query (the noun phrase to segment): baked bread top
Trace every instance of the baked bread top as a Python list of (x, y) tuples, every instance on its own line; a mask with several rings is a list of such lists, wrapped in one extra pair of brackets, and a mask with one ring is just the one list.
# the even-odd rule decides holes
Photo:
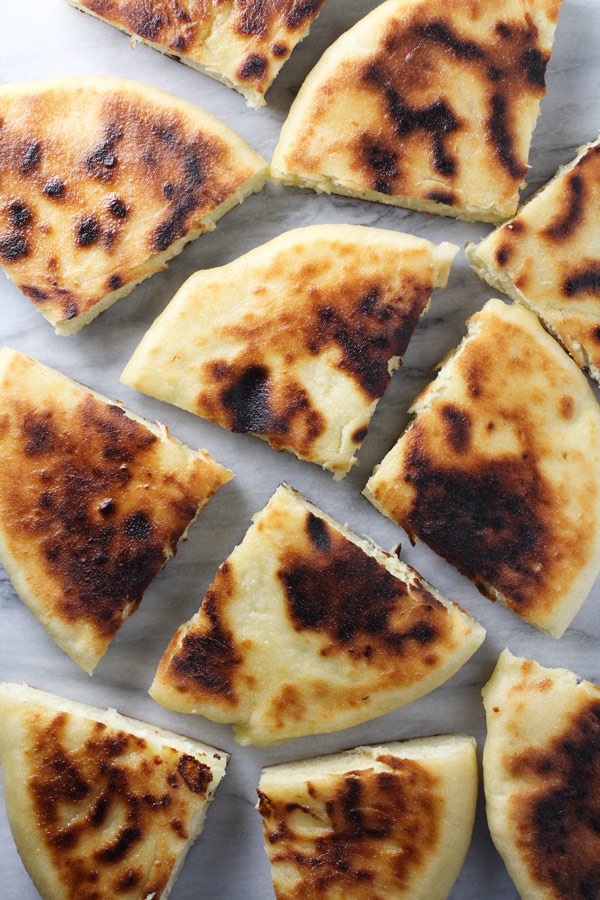
[(482, 240), (478, 245), (468, 244), (467, 255), (475, 274), (534, 311), (583, 369), (600, 383), (600, 140), (583, 147), (571, 163), (561, 168), (551, 181), (520, 209), (517, 216)]
[(165, 428), (142, 421), (119, 406), (22, 354), (4, 347), (0, 357), (0, 558), (18, 594), (60, 647), (85, 670), (91, 673), (126, 617), (136, 610), (147, 587), (172, 554), (205, 503), (232, 475), (203, 451), (195, 452), (170, 436)]
[(414, 539), (421, 539), (470, 578), (485, 595), (505, 602), (517, 615), (558, 638), (582, 605), (600, 569), (600, 408), (584, 375), (539, 322), (536, 316), (522, 307), (491, 300), (468, 321), (468, 336), (442, 366), (437, 377), (412, 404), (413, 421), (373, 474), (364, 492), (378, 510), (403, 526)]
[(161, 661), (150, 692), (159, 703), (181, 712), (198, 713), (216, 721), (234, 723), (237, 740), (243, 744), (264, 744), (309, 734), (340, 730), (378, 716), (429, 692), (455, 673), (483, 642), (485, 631), (459, 607), (442, 597), (411, 568), (348, 530), (284, 484), (256, 517), (245, 537), (219, 569), (198, 613), (175, 634)]
[(0, 683), (0, 753), (7, 813), (17, 849), (43, 900), (76, 900), (117, 897), (127, 900), (166, 899), (192, 844), (202, 830), (209, 804), (224, 774), (229, 754), (182, 736), (124, 716), (71, 701), (24, 685)]
[(296, 45), (307, 35), (311, 25), (327, 0), (195, 0), (154, 0), (150, 5), (135, 0), (67, 0), (72, 5), (113, 25), (146, 44), (232, 87), (244, 96), (250, 105), (256, 107), (265, 105), (264, 95)]
[(437, 246), (425, 240), (389, 230), (345, 225), (318, 225), (289, 231), (221, 268), (195, 273), (183, 286), (145, 336), (121, 376), (124, 383), (211, 420), (235, 432), (251, 432), (266, 439), (274, 448), (291, 451), (300, 458), (323, 465), (341, 479), (354, 463), (374, 411), (404, 353), (421, 314), (427, 309), (433, 288), (445, 285), (457, 246), (445, 242)]
[(273, 157), (272, 170), (283, 181), (324, 191), (345, 194), (428, 212), (480, 221), (503, 221), (516, 212), (519, 189), (525, 178), (531, 138), (545, 91), (545, 70), (550, 55), (561, 0), (386, 0), (344, 34), (325, 53), (305, 81), (292, 106)]
[(492, 837), (523, 900), (570, 900), (575, 897), (596, 896), (600, 893), (600, 875), (598, 868), (600, 837), (597, 825), (600, 794), (597, 774), (600, 763), (600, 688), (564, 669), (547, 668), (531, 660), (518, 658), (505, 649), (483, 693), (487, 723), (487, 735), (483, 758), (484, 781), (488, 822)]
[(111, 77), (80, 77), (0, 86), (3, 127), (0, 131), (0, 265), (62, 335), (77, 331), (146, 277), (165, 268), (166, 261), (181, 251), (187, 242), (215, 226), (216, 220), (264, 183), (268, 166), (242, 139), (212, 115), (187, 102), (148, 85)]
[(271, 863), (274, 888), (278, 900), (300, 900), (306, 898), (369, 900), (376, 897), (404, 900), (446, 900), (461, 867), (469, 844), (474, 820), (478, 779), (474, 738), (461, 735), (444, 735), (346, 751), (335, 755), (277, 765), (263, 769), (259, 787), (259, 811), (263, 818), (266, 851)]

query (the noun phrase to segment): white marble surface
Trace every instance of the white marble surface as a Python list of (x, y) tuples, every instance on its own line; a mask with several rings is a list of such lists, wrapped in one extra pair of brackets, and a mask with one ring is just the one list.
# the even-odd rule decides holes
[[(13, 285), (0, 276), (0, 340), (125, 403), (137, 413), (166, 422), (174, 434), (194, 446), (204, 446), (238, 476), (216, 496), (193, 529), (190, 538), (148, 591), (139, 612), (126, 623), (91, 679), (59, 651), (21, 603), (0, 569), (0, 680), (22, 680), (69, 697), (120, 711), (178, 730), (231, 751), (231, 764), (209, 815), (205, 832), (193, 849), (172, 895), (173, 900), (269, 900), (273, 895), (258, 816), (254, 809), (260, 769), (264, 764), (376, 742), (446, 731), (462, 731), (476, 735), (481, 753), (485, 731), (480, 692), (502, 648), (538, 659), (542, 664), (569, 666), (584, 677), (600, 683), (599, 637), (600, 585), (596, 586), (566, 635), (558, 642), (535, 631), (505, 609), (482, 598), (474, 588), (424, 547), (411, 548), (403, 532), (375, 512), (359, 494), (373, 466), (391, 445), (405, 422), (407, 405), (430, 378), (431, 367), (462, 337), (465, 317), (485, 302), (489, 291), (471, 275), (462, 252), (456, 260), (447, 291), (437, 293), (377, 414), (360, 456), (361, 464), (339, 485), (328, 474), (275, 451), (253, 437), (234, 435), (121, 386), (118, 376), (142, 334), (184, 280), (198, 268), (219, 265), (291, 227), (320, 222), (347, 222), (381, 226), (460, 244), (482, 235), (487, 228), (361, 202), (271, 186), (222, 219), (216, 231), (191, 244), (166, 272), (152, 278), (78, 335), (60, 339)], [(252, 514), (263, 506), (281, 479), (289, 482), (339, 519), (389, 549), (402, 542), (403, 557), (445, 593), (470, 610), (489, 631), (485, 645), (457, 675), (431, 695), (380, 719), (341, 733), (297, 740), (273, 749), (239, 748), (228, 729), (198, 718), (172, 714), (155, 704), (146, 693), (159, 659), (175, 628), (195, 611), (219, 564), (243, 535)], [(213, 81), (146, 48), (130, 49), (127, 37), (56, 0), (3, 0), (0, 24), (0, 82), (22, 81), (60, 75), (109, 74), (137, 78), (167, 89), (209, 109), (237, 130), (268, 159), (296, 89), (328, 44), (376, 4), (373, 0), (330, 0), (308, 39), (297, 49), (270, 91), (268, 109), (249, 110), (241, 97)], [(532, 145), (530, 187), (540, 184), (600, 130), (600, 3), (596, 0), (564, 0), (547, 81), (548, 90)], [(450, 897), (454, 900), (511, 900), (518, 897), (490, 840), (481, 800), (470, 852)], [(38, 896), (16, 854), (2, 805), (0, 809), (0, 897), (4, 900), (33, 900)]]

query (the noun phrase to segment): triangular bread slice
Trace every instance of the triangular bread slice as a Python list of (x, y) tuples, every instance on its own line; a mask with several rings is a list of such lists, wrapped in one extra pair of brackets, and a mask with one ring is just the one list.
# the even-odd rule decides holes
[(491, 300), (468, 321), (468, 334), (456, 352), (444, 363), (437, 377), (412, 404), (413, 421), (370, 478), (364, 493), (381, 512), (404, 527), (413, 539), (421, 539), (472, 580), (485, 595), (502, 601), (525, 620), (556, 637), (560, 637), (584, 601), (600, 569), (600, 408), (583, 373), (539, 323), (536, 316), (521, 306)]
[(127, 616), (136, 610), (148, 585), (174, 552), (199, 512), (216, 490), (231, 478), (231, 473), (213, 460), (205, 451), (195, 452), (169, 435), (166, 428), (146, 422), (114, 403), (20, 353), (4, 347), (0, 354), (0, 558), (18, 594), (59, 646), (90, 674)]
[(145, 336), (122, 375), (123, 383), (205, 417), (233, 431), (255, 433), (275, 447), (324, 466), (341, 479), (354, 463), (379, 398), (383, 395), (436, 286), (445, 286), (457, 246), (446, 243), (437, 245), (413, 236), (387, 230), (347, 225), (318, 225), (289, 231), (221, 268), (198, 272), (189, 278)]
[(475, 221), (503, 221), (516, 212), (519, 189), (526, 174), (530, 144), (545, 88), (545, 71), (552, 47), (561, 0), (421, 0), (386, 0), (344, 34), (325, 52), (302, 86), (290, 110), (272, 160), (273, 175), (287, 183)]
[(216, 220), (264, 183), (268, 166), (242, 139), (212, 115), (159, 89), (134, 81), (108, 77), (77, 77), (22, 84), (6, 84), (0, 87), (2, 179), (0, 183), (0, 263), (8, 275), (62, 335), (77, 331), (146, 277), (165, 268), (166, 262), (198, 235), (215, 227)]
[(483, 691), (487, 722), (487, 734), (483, 757), (484, 782), (488, 822), (492, 838), (523, 900), (551, 900), (600, 896), (600, 830), (598, 824), (600, 797), (598, 774), (600, 763), (600, 688), (565, 669), (545, 668), (533, 660), (517, 658), (504, 649), (493, 674)]
[(250, 106), (259, 107), (265, 104), (264, 95), (297, 44), (307, 35), (312, 24), (325, 4), (326, 0), (248, 0), (205, 0), (175, 4), (170, 0), (155, 0), (151, 3), (141, 3), (137, 0), (67, 0), (71, 5), (120, 29), (137, 40), (210, 76), (236, 90), (244, 96)]
[(323, 757), (276, 765), (263, 769), (259, 787), (259, 811), (263, 819), (266, 852), (271, 863), (275, 895), (280, 900), (302, 897), (335, 900), (342, 898), (384, 898), (392, 900), (446, 900), (463, 863), (471, 838), (475, 813), (478, 777), (475, 740), (466, 735), (445, 735), (359, 748)]
[(219, 722), (234, 723), (237, 740), (243, 744), (264, 744), (309, 734), (340, 730), (378, 716), (430, 692), (457, 671), (483, 642), (485, 631), (459, 607), (442, 597), (411, 568), (341, 525), (289, 487), (282, 484), (220, 569), (197, 614), (177, 631), (163, 657), (150, 692), (158, 703), (181, 712), (198, 713)]
[(482, 240), (478, 245), (469, 244), (466, 252), (472, 268), (479, 277), (537, 313), (549, 329), (581, 367), (600, 383), (600, 202), (600, 139), (582, 148), (572, 163), (561, 168), (551, 181), (521, 208), (517, 216)]
[(229, 754), (169, 731), (121, 715), (68, 700), (25, 685), (0, 683), (0, 755), (7, 813), (15, 843), (24, 864), (44, 900), (74, 900), (78, 898), (126, 898), (130, 900), (166, 900), (190, 848), (203, 829), (209, 804), (224, 774)]

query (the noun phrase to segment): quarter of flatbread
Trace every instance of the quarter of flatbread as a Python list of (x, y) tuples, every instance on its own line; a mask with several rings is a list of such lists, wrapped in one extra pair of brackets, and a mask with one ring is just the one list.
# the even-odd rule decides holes
[(467, 255), (473, 269), (479, 277), (537, 313), (578, 364), (600, 382), (600, 140), (582, 149), (574, 161), (559, 170), (555, 178), (523, 206), (515, 218), (492, 233), (478, 244), (468, 246)]
[(457, 671), (483, 642), (485, 630), (461, 609), (441, 596), (410, 567), (342, 526), (287, 486), (280, 486), (243, 539), (220, 568), (197, 614), (177, 631), (163, 657), (150, 692), (158, 703), (181, 712), (198, 713), (216, 721), (235, 724), (236, 739), (243, 744), (265, 744), (299, 736), (339, 730), (381, 715), (431, 691)]
[(598, 776), (600, 765), (600, 688), (564, 669), (548, 669), (531, 660), (517, 658), (505, 649), (483, 693), (487, 722), (487, 736), (483, 757), (484, 782), (488, 821), (492, 837), (523, 900), (574, 900), (600, 897), (600, 790)]
[(317, 225), (290, 231), (221, 268), (196, 273), (183, 286), (145, 336), (122, 375), (123, 383), (211, 420), (235, 432), (253, 432), (274, 446), (330, 469), (338, 479), (344, 476), (354, 463), (374, 411), (404, 353), (421, 314), (428, 306), (433, 288), (445, 285), (457, 247), (444, 242), (438, 246), (419, 238), (387, 230), (346, 225)]
[(148, 85), (110, 77), (77, 77), (25, 84), (7, 84), (0, 87), (2, 122), (0, 138), (0, 264), (25, 295), (30, 298), (61, 335), (77, 331), (149, 275), (165, 268), (166, 262), (201, 233), (214, 228), (216, 220), (264, 183), (267, 165), (241, 138), (210, 114), (189, 103)]
[(545, 88), (545, 69), (550, 56), (561, 0), (386, 0), (344, 34), (327, 50), (303, 84), (285, 123), (271, 164), (274, 175), (287, 183), (470, 220), (495, 222), (505, 220), (516, 211), (519, 190), (526, 174), (530, 144)]
[(130, 718), (65, 699), (24, 685), (5, 683), (0, 685), (0, 755), (7, 812), (15, 843), (24, 864), (44, 900), (87, 900), (94, 898), (124, 898), (128, 900), (166, 900), (190, 848), (203, 829), (209, 804), (226, 770), (228, 754), (182, 736)]
[(329, 756), (277, 765), (263, 769), (259, 790), (258, 809), (263, 818), (266, 851), (271, 863), (274, 888), (277, 900), (298, 900), (317, 897), (323, 900), (374, 900), (445, 900), (462, 866), (469, 845), (474, 821), (478, 776), (474, 738), (462, 735), (446, 735), (394, 743), (384, 746), (367, 746)]
[(410, 409), (415, 418), (370, 479), (364, 493), (381, 512), (404, 527), (412, 538), (421, 540), (470, 578), (485, 595), (502, 601), (525, 620), (556, 637), (560, 637), (584, 601), (600, 569), (600, 409), (585, 376), (540, 323), (535, 315), (522, 307), (491, 300), (468, 321), (468, 335)]
[(232, 87), (244, 96), (250, 105), (256, 107), (265, 105), (264, 95), (297, 44), (307, 35), (311, 25), (327, 0), (195, 0), (155, 0), (141, 4), (138, 0), (67, 0), (76, 8), (107, 22), (144, 43)]
[(20, 597), (60, 647), (90, 674), (127, 616), (136, 610), (148, 585), (170, 557), (202, 507), (232, 475), (203, 451), (195, 452), (170, 436), (167, 429), (141, 420), (119, 406), (28, 357), (4, 347), (0, 353), (0, 559)]

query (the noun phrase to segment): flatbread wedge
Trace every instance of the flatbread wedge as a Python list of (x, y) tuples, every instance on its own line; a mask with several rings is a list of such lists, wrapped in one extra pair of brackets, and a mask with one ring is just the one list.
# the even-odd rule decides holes
[(265, 744), (310, 734), (335, 731), (366, 721), (416, 699), (444, 682), (468, 660), (484, 640), (484, 630), (459, 607), (442, 597), (410, 567), (342, 526), (288, 486), (281, 485), (243, 538), (220, 568), (197, 614), (176, 632), (161, 661), (150, 691), (152, 697), (164, 706), (182, 712), (201, 714), (217, 722), (234, 723), (236, 739), (243, 744)]
[(0, 685), (0, 757), (8, 819), (19, 854), (43, 900), (75, 900), (122, 897), (126, 900), (166, 900), (185, 860), (186, 854), (204, 827), (207, 809), (225, 772), (229, 754), (177, 734), (118, 714), (71, 701), (22, 684), (4, 683)]
[(550, 56), (561, 0), (398, 0), (386, 0), (331, 45), (304, 82), (290, 110), (272, 160), (273, 175), (287, 183), (469, 220), (497, 222), (514, 214), (526, 172), (531, 139), (545, 91), (545, 70)]
[(477, 244), (469, 244), (466, 252), (472, 268), (479, 277), (534, 311), (580, 366), (600, 383), (600, 139), (583, 147), (571, 163), (561, 168), (552, 180), (519, 210), (518, 215)]
[(203, 451), (195, 452), (169, 435), (166, 428), (143, 421), (119, 406), (24, 355), (5, 347), (0, 353), (0, 559), (18, 594), (60, 648), (90, 674), (127, 616), (136, 610), (147, 587), (187, 534), (188, 528), (216, 490), (230, 479), (232, 474)]
[(71, 5), (116, 27), (140, 41), (232, 87), (244, 96), (251, 107), (264, 106), (266, 92), (297, 44), (307, 35), (312, 24), (325, 4), (326, 0), (235, 0), (157, 0), (151, 3), (141, 3), (137, 0), (67, 0)]
[(484, 782), (488, 822), (493, 840), (523, 900), (565, 900), (600, 896), (598, 811), (600, 807), (600, 791), (597, 774), (600, 763), (600, 688), (564, 669), (546, 668), (532, 660), (519, 658), (504, 649), (493, 674), (483, 691), (487, 722), (487, 735), (483, 757)]
[(318, 225), (289, 231), (221, 268), (198, 272), (189, 278), (145, 336), (122, 374), (123, 383), (213, 421), (235, 432), (251, 432), (267, 440), (275, 449), (290, 451), (333, 472), (335, 478), (343, 478), (355, 462), (376, 406), (401, 358), (436, 286), (445, 286), (457, 246), (446, 243), (437, 245), (411, 235), (380, 229), (346, 225)]
[(334, 755), (276, 765), (263, 769), (259, 787), (259, 811), (263, 819), (266, 852), (271, 863), (276, 900), (299, 900), (303, 898), (370, 900), (378, 896), (387, 900), (446, 900), (463, 862), (470, 842), (475, 812), (478, 776), (474, 738), (463, 735), (446, 735), (375, 746), (360, 747)]
[(600, 409), (584, 374), (544, 329), (535, 315), (522, 307), (491, 300), (468, 321), (468, 334), (458, 349), (442, 366), (437, 377), (412, 404), (413, 421), (368, 481), (364, 494), (381, 512), (405, 528), (413, 540), (421, 539), (468, 577), (489, 599), (500, 600), (525, 620), (553, 636), (560, 637), (582, 605), (600, 569)]
[(0, 130), (0, 266), (61, 334), (77, 331), (148, 276), (165, 268), (167, 261), (201, 233), (213, 229), (218, 218), (264, 184), (268, 165), (235, 133), (210, 114), (161, 90), (138, 82), (108, 77), (77, 77), (22, 84), (6, 84), (0, 87), (2, 126)]

